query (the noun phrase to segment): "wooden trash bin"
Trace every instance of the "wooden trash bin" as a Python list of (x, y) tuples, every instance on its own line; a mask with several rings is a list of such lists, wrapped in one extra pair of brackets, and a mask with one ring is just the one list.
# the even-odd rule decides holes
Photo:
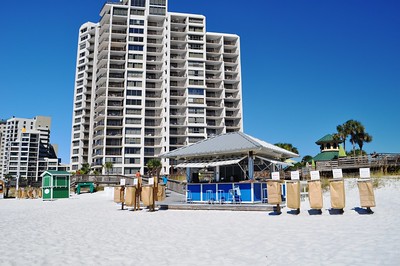
[(124, 203), (124, 190), (125, 190), (124, 186), (118, 186), (114, 187), (114, 202), (119, 203)]
[(345, 195), (344, 180), (342, 179), (334, 179), (330, 180), (330, 190), (331, 208), (333, 209), (337, 209), (341, 211), (343, 213), (345, 206)]
[(156, 196), (155, 200), (158, 201), (164, 201), (166, 197), (166, 186), (163, 184), (159, 184), (158, 183)]
[(267, 186), (268, 202), (269, 204), (273, 204), (273, 205), (282, 203), (281, 190), (281, 183), (280, 181), (272, 180), (268, 180), (267, 182)]
[(297, 210), (296, 211), (296, 215), (300, 213), (300, 181), (296, 180), (297, 181), (286, 181), (286, 203), (288, 208)]
[(360, 206), (363, 207), (367, 208), (368, 213), (373, 213), (371, 209), (370, 208), (376, 206), (374, 193), (373, 186), (371, 179), (359, 179), (357, 183), (359, 191), (360, 199)]
[(137, 190), (136, 186), (127, 186), (126, 189), (125, 201), (125, 205), (130, 207), (134, 207), (134, 210), (136, 210), (137, 204)]
[(320, 180), (309, 180), (308, 183), (308, 195), (310, 207), (311, 209), (320, 210), (320, 212), (323, 207), (323, 196), (321, 182)]
[(154, 198), (154, 188), (153, 186), (145, 185), (146, 186), (142, 186), (141, 191), (141, 199), (144, 206), (153, 206)]

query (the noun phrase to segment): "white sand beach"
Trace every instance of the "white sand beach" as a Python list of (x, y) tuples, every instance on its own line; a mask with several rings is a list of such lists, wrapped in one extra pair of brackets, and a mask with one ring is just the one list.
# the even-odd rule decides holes
[(288, 209), (283, 207), (281, 216), (275, 216), (265, 212), (247, 211), (179, 211), (168, 210), (155, 212), (123, 210), (102, 192), (91, 194), (72, 195), (70, 199), (62, 199), (54, 201), (5, 199), (0, 201), (0, 265), (209, 265), (400, 265), (400, 206), (399, 202), (400, 180), (387, 180), (383, 186), (375, 190), (376, 206), (372, 215), (362, 215), (353, 209), (359, 206), (359, 196), (355, 180), (346, 180), (346, 207), (343, 215), (330, 215), (329, 191), (324, 194), (324, 209), (322, 215), (309, 215), (308, 201), (302, 202), (300, 215), (287, 214)]

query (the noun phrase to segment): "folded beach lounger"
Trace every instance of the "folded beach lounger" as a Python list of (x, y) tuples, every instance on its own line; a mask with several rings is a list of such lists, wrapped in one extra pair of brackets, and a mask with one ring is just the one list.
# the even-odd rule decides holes
[(344, 180), (342, 179), (333, 179), (331, 180), (330, 181), (330, 188), (331, 208), (334, 209), (339, 209), (343, 210), (345, 207), (345, 197)]
[(312, 209), (321, 210), (323, 207), (323, 199), (322, 188), (320, 180), (309, 180), (308, 183), (308, 196), (311, 210)]

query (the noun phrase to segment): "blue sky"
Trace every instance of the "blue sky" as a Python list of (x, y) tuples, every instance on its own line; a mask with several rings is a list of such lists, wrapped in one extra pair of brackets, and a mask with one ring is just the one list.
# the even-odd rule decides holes
[[(271, 143), (284, 142), (290, 143), (297, 147), (301, 156), (318, 154), (319, 148), (314, 142), (326, 134), (336, 132), (336, 126), (350, 119), (359, 120), (375, 140), (363, 147), (368, 152), (400, 152), (400, 15), (400, 1), (342, 0), (287, 0), (283, 1), (261, 0), (234, 1), (229, 0), (169, 0), (169, 11), (206, 15), (208, 32), (237, 33), (241, 38), (244, 122), (244, 132)], [(59, 156), (65, 164), (69, 162), (70, 143), (76, 52), (79, 26), (88, 21), (99, 22), (99, 10), (105, 2), (101, 0), (35, 1), (2, 1), (0, 21), (2, 26), (0, 77), (1, 98), (0, 103), (0, 118), (7, 119), (13, 116), (27, 118), (42, 115), (52, 117), (51, 142), (59, 144)]]

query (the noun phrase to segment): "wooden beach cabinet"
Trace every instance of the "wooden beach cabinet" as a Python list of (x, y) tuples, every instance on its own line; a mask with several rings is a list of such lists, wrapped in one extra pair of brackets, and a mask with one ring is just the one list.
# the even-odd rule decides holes
[(321, 182), (320, 180), (309, 180), (308, 183), (308, 194), (310, 206), (311, 209), (321, 210), (323, 207), (323, 196)]
[(339, 209), (343, 210), (345, 207), (345, 195), (344, 180), (342, 179), (333, 179), (331, 180), (330, 181), (330, 190), (331, 208), (334, 209)]
[(287, 207), (291, 209), (294, 209), (299, 210), (300, 208), (300, 181), (296, 180), (292, 181), (286, 181), (286, 192), (287, 192), (286, 196), (287, 198), (286, 199)]

